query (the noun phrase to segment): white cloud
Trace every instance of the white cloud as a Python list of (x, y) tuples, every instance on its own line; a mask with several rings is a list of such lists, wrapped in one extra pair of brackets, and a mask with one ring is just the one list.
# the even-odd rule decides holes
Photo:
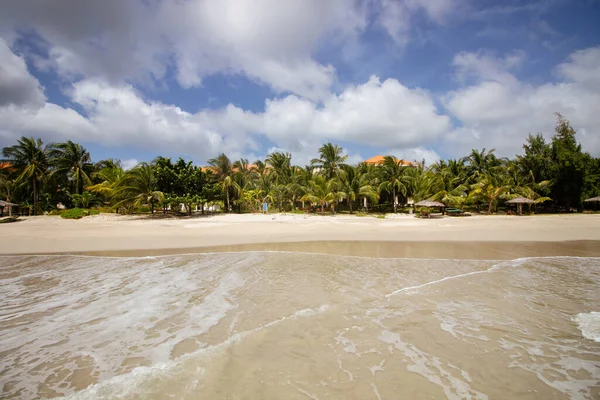
[(422, 11), (430, 20), (440, 24), (444, 23), (447, 16), (456, 11), (462, 2), (459, 0), (380, 0), (380, 12), (377, 20), (395, 42), (399, 45), (405, 45), (411, 40), (411, 31), (412, 27), (411, 22), (414, 15)]
[(595, 47), (575, 52), (567, 61), (557, 67), (557, 73), (563, 79), (557, 82), (538, 85), (526, 84), (508, 71), (512, 64), (505, 58), (494, 61), (491, 57), (474, 54), (459, 54), (459, 74), (463, 70), (478, 71), (478, 83), (450, 93), (444, 99), (445, 107), (463, 124), (447, 136), (448, 151), (452, 154), (464, 154), (473, 148), (496, 148), (499, 155), (510, 156), (519, 153), (527, 135), (542, 132), (548, 139), (553, 135), (554, 121), (553, 112), (559, 112), (569, 119), (574, 127), (579, 131), (578, 139), (582, 142), (585, 150), (597, 155), (600, 153), (600, 115), (597, 111), (600, 104), (600, 73), (597, 73), (600, 62), (600, 48)]
[(244, 74), (251, 79), (270, 86), (276, 92), (289, 91), (311, 99), (318, 99), (326, 95), (335, 80), (335, 68), (318, 62), (312, 57), (325, 39), (342, 41), (350, 40), (366, 26), (366, 14), (361, 7), (354, 7), (344, 0), (296, 0), (283, 2), (278, 0), (221, 0), (166, 1), (156, 2), (111, 0), (97, 1), (57, 0), (51, 3), (12, 2), (3, 7), (0, 23), (15, 30), (22, 28), (35, 29), (47, 43), (54, 67), (64, 76), (102, 79), (111, 83), (121, 83), (125, 81), (145, 82), (163, 79), (168, 67), (174, 67), (178, 81), (182, 87), (199, 86), (205, 76), (217, 73)]
[(0, 145), (6, 145), (13, 141), (20, 136), (26, 136), (43, 137), (45, 142), (73, 139), (82, 139), (97, 132), (97, 127), (93, 126), (89, 121), (72, 109), (66, 108), (50, 103), (47, 103), (39, 109), (34, 109), (14, 106), (0, 107), (0, 137), (4, 139), (0, 141)]
[(286, 143), (287, 147), (294, 149), (301, 146), (309, 138), (317, 138), (322, 140), (347, 141), (371, 146), (402, 147), (425, 143), (436, 138), (450, 128), (450, 121), (448, 117), (437, 114), (437, 110), (429, 93), (420, 89), (409, 89), (393, 78), (382, 82), (374, 75), (365, 84), (349, 87), (338, 95), (332, 95), (325, 99), (322, 107), (294, 96), (289, 96), (283, 99), (267, 101), (264, 116), (264, 131), (271, 140)]
[(0, 38), (0, 106), (13, 105), (27, 107), (42, 107), (46, 99), (42, 87), (36, 78), (31, 75), (28, 70), (24, 59), (13, 53), (7, 42)]
[(393, 149), (389, 152), (398, 158), (410, 161), (420, 162), (424, 160), (426, 165), (430, 165), (440, 160), (441, 158), (437, 152), (433, 150), (422, 147), (416, 147), (414, 148), (407, 148)]
[(124, 170), (128, 170), (133, 168), (140, 163), (139, 162), (137, 159), (124, 159), (126, 160), (122, 160), (122, 166)]

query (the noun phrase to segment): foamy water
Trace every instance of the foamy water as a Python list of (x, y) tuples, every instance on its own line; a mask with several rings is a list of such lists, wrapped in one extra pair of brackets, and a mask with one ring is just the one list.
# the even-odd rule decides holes
[(390, 399), (403, 398), (492, 399), (497, 398), (600, 399), (600, 259), (559, 257), (493, 261), (389, 259), (281, 252), (252, 252), (128, 258), (57, 256), (0, 257), (0, 397), (25, 399), (63, 397), (78, 399), (219, 399), (223, 398), (270, 399)]

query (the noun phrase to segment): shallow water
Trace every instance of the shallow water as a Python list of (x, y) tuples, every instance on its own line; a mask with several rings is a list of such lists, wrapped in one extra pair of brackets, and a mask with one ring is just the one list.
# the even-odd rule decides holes
[(284, 399), (470, 399), (503, 398), (600, 399), (600, 258), (549, 257), (499, 261), (389, 259), (283, 252), (201, 254), (137, 258), (117, 258), (70, 256), (36, 256), (0, 257), (0, 397), (28, 399), (65, 396), (76, 399)]

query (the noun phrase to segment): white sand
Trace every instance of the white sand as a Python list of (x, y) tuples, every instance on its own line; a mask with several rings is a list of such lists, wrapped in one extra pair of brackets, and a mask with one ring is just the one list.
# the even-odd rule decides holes
[(373, 217), (300, 215), (296, 214), (268, 214), (224, 215), (186, 218), (182, 219), (139, 216), (124, 216), (113, 214), (103, 214), (78, 220), (66, 220), (59, 217), (23, 217), (21, 222), (0, 225), (0, 254), (68, 252), (117, 250), (170, 249), (257, 243), (297, 242), (326, 240), (345, 241), (465, 241), (536, 242), (586, 240), (600, 240), (600, 215), (488, 216), (458, 217), (446, 217), (442, 219), (419, 219), (406, 215), (388, 215), (384, 220)]

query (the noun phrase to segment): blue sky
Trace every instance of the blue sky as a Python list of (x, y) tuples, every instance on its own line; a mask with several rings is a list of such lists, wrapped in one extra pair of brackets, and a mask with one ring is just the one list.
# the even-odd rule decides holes
[(10, 2), (0, 18), (0, 146), (11, 145), (20, 135), (40, 137), (47, 142), (71, 139), (85, 144), (95, 160), (114, 156), (130, 164), (160, 155), (189, 158), (200, 164), (223, 151), (233, 158), (255, 159), (275, 150), (291, 151), (297, 164), (307, 164), (322, 143), (329, 141), (343, 145), (353, 162), (381, 153), (428, 161), (465, 155), (473, 148), (496, 148), (498, 155), (515, 156), (529, 132), (552, 136), (555, 110), (572, 120), (586, 151), (600, 156), (600, 38), (600, 1), (592, 1), (359, 0), (303, 1), (248, 0), (130, 1), (109, 0), (101, 2), (61, 0), (51, 2)]

